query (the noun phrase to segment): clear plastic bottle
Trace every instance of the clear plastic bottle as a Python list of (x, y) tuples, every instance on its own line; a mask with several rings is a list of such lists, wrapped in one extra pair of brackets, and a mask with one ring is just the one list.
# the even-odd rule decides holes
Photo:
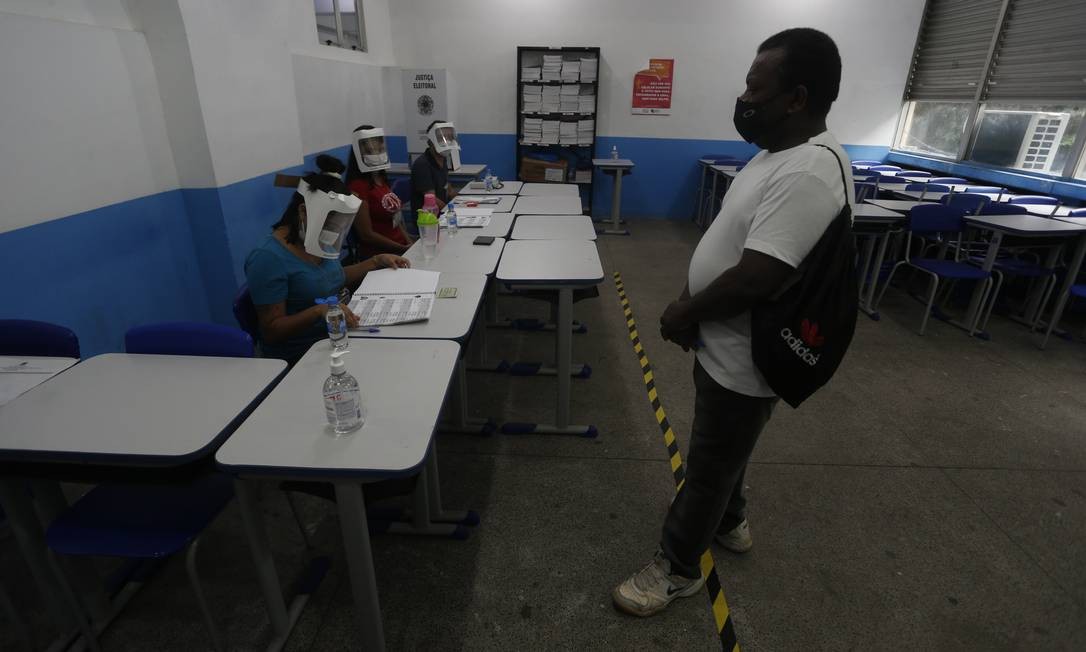
[(485, 188), (488, 193), (494, 191), (494, 178), (489, 167), (485, 172), (484, 182)]
[(349, 343), (349, 339), (347, 335), (347, 322), (337, 296), (331, 296), (326, 298), (315, 300), (319, 304), (323, 304), (328, 306), (325, 316), (327, 331), (334, 351), (347, 350)]
[(458, 232), (458, 217), (455, 211), (455, 204), (451, 202), (448, 204), (446, 216), (448, 235), (451, 237), (455, 237)]
[(611, 152), (611, 159), (616, 161), (619, 157), (619, 153), (617, 147), (617, 145), (613, 145)]
[(357, 380), (346, 371), (342, 357), (349, 352), (338, 349), (331, 354), (330, 375), (323, 384), (323, 394), (327, 420), (332, 426), (335, 433), (341, 435), (350, 433), (360, 428), (364, 423), (366, 416)]

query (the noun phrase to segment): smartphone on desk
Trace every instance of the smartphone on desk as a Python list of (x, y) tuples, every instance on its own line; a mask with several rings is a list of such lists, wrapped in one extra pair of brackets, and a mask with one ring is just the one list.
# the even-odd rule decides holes
[(494, 241), (496, 237), (490, 236), (478, 236), (473, 240), (473, 245), (477, 245), (486, 246), (491, 245)]

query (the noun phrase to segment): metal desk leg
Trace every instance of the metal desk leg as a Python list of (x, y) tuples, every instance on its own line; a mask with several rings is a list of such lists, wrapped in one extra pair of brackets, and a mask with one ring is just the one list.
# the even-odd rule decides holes
[(1066, 276), (1057, 295), (1057, 304), (1050, 318), (1043, 342), (1040, 346), (1041, 350), (1047, 346), (1048, 340), (1053, 330), (1061, 319), (1063, 311), (1069, 298), (1071, 287), (1074, 283), (1081, 268), (1086, 252), (1086, 235), (1080, 235), (1078, 244), (1068, 267)]
[(36, 517), (32, 502), (20, 480), (0, 476), (0, 502), (5, 512), (15, 539), (31, 572), (33, 579), (54, 622), (65, 629), (75, 625), (64, 603), (57, 598), (61, 595), (61, 589), (51, 570), (47, 557), (43, 525)]
[[(297, 622), (311, 593), (316, 588), (314, 583), (309, 591), (300, 592), (291, 602), (289, 611), (285, 603), (280, 583), (268, 541), (268, 537), (257, 498), (257, 488), (253, 482), (237, 478), (234, 483), (248, 542), (274, 635), (273, 640), (269, 643), (268, 650), (281, 650), (285, 645), (293, 628)], [(322, 575), (316, 579), (316, 583), (323, 579)]]
[(451, 413), (451, 423), (440, 424), (440, 431), (445, 432), (451, 432), (488, 435), (492, 434), (496, 427), (492, 419), (468, 418), (469, 411), (467, 393), (467, 366), (464, 356), (460, 356), (457, 362), (453, 387), (453, 395), (449, 397), (447, 404)]
[(696, 198), (696, 202), (694, 220), (697, 225), (701, 226), (704, 202), (705, 176), (707, 168), (705, 164), (699, 162), (700, 172), (699, 186)]
[(715, 210), (717, 187), (718, 180), (720, 176), (719, 172), (710, 168), (710, 173), (712, 177), (711, 189), (709, 199), (709, 209), (708, 213), (705, 217), (705, 227), (711, 222), (715, 215)]
[(619, 168), (614, 168), (615, 178), (613, 188), (611, 214), (611, 228), (600, 232), (605, 235), (630, 235), (629, 231), (620, 227), (621, 192), (622, 180), (624, 174), (624, 170)]
[[(984, 306), (984, 302), (988, 297), (992, 281), (990, 275), (988, 281), (982, 280), (977, 282), (972, 294), (964, 323), (952, 321), (950, 323), (966, 330), (971, 335), (975, 334), (976, 328)], [(992, 231), (986, 256), (982, 265), (982, 269), (990, 274), (997, 256), (1003, 234), (999, 231)]]
[(344, 481), (334, 483), (346, 558), (356, 611), (359, 640), (362, 649), (368, 652), (382, 652), (385, 648), (383, 626), (376, 583), (362, 487), (357, 481)]
[(402, 512), (391, 512), (392, 518), (399, 519), (382, 525), (375, 522), (374, 513), (378, 513), (382, 510), (370, 510), (370, 523), (376, 527), (372, 529), (394, 534), (448, 537), (461, 540), (467, 539), (470, 533), (468, 526), (478, 525), (480, 521), (478, 513), (473, 510), (447, 511), (443, 508), (435, 445), (431, 443), (425, 464), (417, 479), (412, 501), (411, 520), (403, 519)]
[(477, 359), (467, 367), (473, 371), (483, 371), (503, 373), (507, 371), (510, 365), (503, 358), (494, 363), (488, 362), (487, 328), (497, 324), (497, 283), (493, 278), (489, 278), (487, 284), (484, 296), (483, 319), (477, 319), (470, 343), (475, 347)]
[(878, 237), (880, 241), (874, 257), (866, 290), (866, 294), (865, 303), (867, 307), (866, 313), (874, 320), (878, 321), (880, 317), (879, 313), (874, 309), (874, 302), (876, 290), (889, 241), (891, 232), (888, 230)]

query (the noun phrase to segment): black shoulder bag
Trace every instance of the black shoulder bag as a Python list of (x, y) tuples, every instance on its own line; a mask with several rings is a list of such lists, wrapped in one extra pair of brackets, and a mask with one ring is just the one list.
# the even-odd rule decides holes
[(751, 312), (751, 336), (753, 361), (775, 393), (793, 407), (797, 407), (831, 378), (845, 355), (854, 334), (858, 307), (858, 280), (855, 266), (856, 252), (850, 208), (847, 198), (850, 191), (840, 158), (828, 146), (816, 145), (830, 151), (838, 162), (845, 187), (846, 200), (842, 209), (801, 264), (788, 285), (772, 299), (753, 306)]

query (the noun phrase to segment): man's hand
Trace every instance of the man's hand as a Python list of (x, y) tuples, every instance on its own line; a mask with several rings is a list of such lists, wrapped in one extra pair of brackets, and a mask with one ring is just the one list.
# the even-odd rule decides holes
[(686, 351), (697, 348), (698, 335), (699, 331), (697, 323), (692, 321), (689, 315), (689, 304), (687, 300), (680, 299), (671, 303), (660, 318), (661, 336), (667, 341), (671, 341), (682, 347)]

